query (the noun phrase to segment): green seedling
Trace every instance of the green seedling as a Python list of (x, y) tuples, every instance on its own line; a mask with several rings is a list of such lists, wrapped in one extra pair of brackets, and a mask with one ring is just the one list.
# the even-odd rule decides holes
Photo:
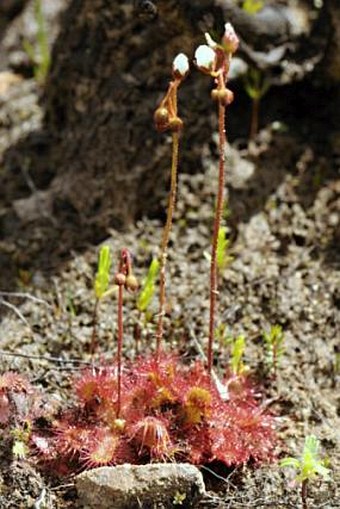
[(99, 255), (97, 272), (95, 277), (94, 288), (97, 301), (105, 297), (108, 289), (110, 276), (111, 260), (110, 249), (107, 245), (101, 247)]
[(230, 239), (227, 238), (227, 227), (220, 227), (218, 232), (217, 255), (217, 265), (220, 272), (224, 272), (223, 271), (234, 258), (228, 254), (228, 251), (230, 243)]
[(245, 373), (248, 369), (245, 365), (243, 361), (243, 357), (246, 345), (246, 340), (244, 336), (240, 335), (235, 338), (228, 334), (228, 330), (226, 324), (222, 323), (215, 329), (215, 336), (218, 342), (221, 347), (230, 351), (230, 363), (231, 371), (234, 376), (239, 376)]
[(227, 325), (224, 323), (220, 323), (215, 329), (215, 337), (217, 341), (220, 346), (225, 348), (226, 346), (230, 344), (230, 337), (228, 334)]
[(310, 435), (306, 437), (301, 459), (299, 459), (292, 457), (286, 457), (280, 461), (280, 466), (293, 468), (297, 473), (295, 480), (296, 482), (301, 483), (301, 497), (303, 509), (308, 509), (307, 496), (308, 498), (308, 483), (316, 477), (320, 476), (325, 480), (330, 480), (329, 469), (325, 466), (328, 462), (324, 459), (321, 459), (319, 454), (320, 442), (315, 435)]
[[(220, 227), (218, 232), (217, 249), (217, 254), (216, 252), (217, 260), (217, 267), (219, 272), (222, 273), (231, 262), (234, 258), (228, 254), (228, 252), (230, 241), (227, 237), (227, 227)], [(211, 261), (211, 254), (204, 250), (204, 256), (210, 264)]]
[(97, 333), (98, 311), (100, 302), (107, 296), (112, 293), (112, 289), (108, 289), (109, 285), (111, 262), (111, 258), (110, 249), (107, 245), (101, 247), (99, 254), (97, 271), (95, 276), (94, 285), (95, 299), (95, 303), (93, 313), (93, 324), (91, 346), (91, 354), (93, 355), (96, 349)]
[(262, 0), (244, 0), (242, 4), (242, 9), (246, 12), (251, 15), (255, 15), (256, 14), (261, 10), (263, 9), (264, 5), (264, 1)]
[(270, 81), (265, 72), (255, 67), (249, 67), (247, 72), (244, 77), (244, 86), (245, 90), (248, 95), (252, 100), (252, 108), (250, 130), (249, 138), (252, 140), (256, 137), (258, 131), (259, 123), (259, 118), (260, 102), (262, 98), (266, 93), (270, 87)]
[(231, 359), (231, 365), (232, 373), (236, 376), (242, 375), (246, 371), (246, 367), (244, 364), (243, 359), (246, 343), (245, 336), (241, 335), (236, 338), (232, 340)]
[(173, 501), (173, 505), (177, 506), (181, 505), (185, 502), (186, 498), (186, 493), (182, 493), (178, 491), (177, 491), (174, 496)]
[(269, 332), (263, 332), (263, 339), (265, 343), (266, 353), (266, 362), (269, 369), (273, 371), (275, 378), (277, 375), (277, 371), (279, 363), (284, 351), (283, 342), (284, 344), (284, 334), (281, 325), (275, 325), (270, 328)]
[(157, 258), (153, 258), (150, 264), (146, 278), (143, 280), (141, 289), (136, 303), (137, 309), (139, 313), (139, 322), (135, 324), (134, 331), (134, 336), (136, 344), (136, 349), (138, 352), (139, 346), (139, 342), (141, 338), (142, 332), (140, 326), (142, 314), (144, 318), (144, 326), (152, 320), (153, 314), (150, 308), (155, 294), (156, 284), (159, 272), (160, 266), (159, 260)]
[(43, 84), (46, 80), (51, 64), (51, 56), (48, 39), (48, 33), (46, 28), (46, 24), (42, 8), (42, 0), (35, 0), (34, 7), (34, 16), (37, 27), (36, 40), (34, 44), (30, 43), (27, 39), (23, 41), (23, 48), (33, 65), (35, 79), (39, 84)]
[(153, 299), (155, 292), (156, 283), (159, 272), (159, 268), (160, 266), (158, 258), (153, 258), (150, 264), (147, 275), (144, 281), (143, 281), (141, 290), (137, 299), (137, 308), (140, 313), (146, 313), (149, 309)]
[(74, 302), (74, 298), (70, 289), (67, 291), (66, 298), (66, 310), (69, 314), (70, 317), (73, 318), (77, 316), (77, 313), (76, 308)]
[(25, 459), (29, 453), (29, 449), (27, 445), (23, 441), (17, 440), (15, 440), (12, 446), (12, 453), (14, 458), (20, 460)]
[(30, 420), (26, 420), (22, 425), (18, 425), (13, 428), (10, 433), (13, 439), (12, 450), (13, 457), (16, 459), (22, 459), (26, 458), (29, 452), (29, 442), (32, 431), (32, 423)]

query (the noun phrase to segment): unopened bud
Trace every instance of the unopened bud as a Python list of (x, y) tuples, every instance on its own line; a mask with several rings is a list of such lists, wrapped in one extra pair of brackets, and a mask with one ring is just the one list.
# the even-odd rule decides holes
[(211, 96), (214, 101), (218, 101), (219, 99), (219, 90), (215, 89), (214, 88), (211, 92)]
[(154, 122), (156, 127), (158, 131), (163, 131), (169, 128), (169, 113), (167, 108), (160, 106), (161, 107), (157, 108), (154, 114)]
[(224, 89), (218, 90), (218, 100), (225, 106), (227, 106), (233, 102), (234, 96), (233, 92), (230, 90), (226, 88), (222, 88)]
[(224, 49), (227, 53), (234, 54), (238, 48), (239, 44), (239, 39), (235, 32), (235, 31), (231, 23), (226, 23), (225, 26), (225, 30), (224, 34), (222, 38), (222, 44)]
[(214, 66), (216, 57), (215, 51), (210, 47), (206, 45), (199, 45), (195, 52), (195, 58), (197, 67), (202, 71), (209, 74), (213, 71)]
[(120, 272), (119, 272), (115, 274), (114, 281), (116, 285), (120, 286), (124, 286), (126, 282), (126, 276)]
[(183, 79), (186, 76), (189, 71), (189, 61), (187, 56), (183, 53), (179, 53), (175, 58), (173, 62), (173, 73), (175, 78)]
[(177, 132), (181, 130), (183, 126), (183, 122), (179, 117), (175, 117), (170, 120), (169, 127), (173, 132)]
[(234, 96), (233, 92), (230, 90), (226, 88), (221, 88), (223, 89), (213, 89), (211, 92), (211, 96), (213, 100), (218, 101), (225, 106), (227, 106), (233, 102)]
[(133, 292), (137, 290), (139, 286), (137, 278), (132, 274), (129, 274), (126, 278), (125, 284), (125, 288), (130, 291)]
[(225, 92), (225, 104), (228, 105), (232, 103), (234, 99), (234, 94), (230, 89), (226, 89)]

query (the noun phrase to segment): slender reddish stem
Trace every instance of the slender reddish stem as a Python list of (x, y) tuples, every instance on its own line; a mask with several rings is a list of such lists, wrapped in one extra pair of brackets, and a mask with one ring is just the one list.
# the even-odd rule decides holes
[(213, 362), (213, 346), (215, 326), (215, 315), (217, 295), (218, 294), (217, 285), (217, 256), (218, 234), (222, 217), (224, 202), (225, 168), (225, 147), (226, 143), (225, 124), (225, 105), (219, 102), (218, 111), (219, 139), (219, 165), (218, 186), (216, 207), (213, 232), (211, 261), (210, 272), (210, 308), (209, 329), (208, 352), (208, 371), (211, 373)]
[(249, 133), (250, 140), (253, 140), (256, 136), (258, 132), (259, 115), (260, 99), (255, 97), (252, 101), (252, 111), (251, 118), (250, 135)]
[[(170, 191), (167, 212), (167, 218), (162, 237), (160, 251), (160, 280), (158, 321), (156, 335), (156, 352), (157, 358), (159, 358), (164, 329), (164, 324), (163, 326), (166, 303), (166, 271), (169, 239), (172, 227), (177, 191), (177, 175), (178, 165), (179, 143), (179, 133), (177, 130), (172, 132), (172, 153), (171, 176)], [(173, 114), (177, 116), (177, 87), (173, 87), (173, 99), (172, 103), (173, 109)]]
[(308, 480), (306, 479), (302, 481), (301, 491), (302, 507), (304, 509), (308, 509), (307, 497), (308, 495)]
[(98, 314), (99, 300), (97, 297), (94, 305), (92, 321), (93, 323), (92, 334), (90, 352), (92, 359), (95, 352), (97, 344), (97, 334)]
[(123, 285), (119, 285), (118, 288), (118, 337), (117, 360), (117, 418), (119, 417), (121, 409), (121, 385), (122, 363), (122, 355), (123, 333)]

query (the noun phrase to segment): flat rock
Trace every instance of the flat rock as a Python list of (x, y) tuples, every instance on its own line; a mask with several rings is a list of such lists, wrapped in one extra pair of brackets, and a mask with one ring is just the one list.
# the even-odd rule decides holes
[(85, 509), (99, 509), (170, 508), (179, 504), (182, 508), (194, 506), (192, 505), (205, 495), (205, 488), (201, 472), (195, 466), (188, 464), (163, 464), (132, 465), (128, 464), (111, 467), (102, 467), (80, 473), (76, 479), (76, 486), (81, 505)]

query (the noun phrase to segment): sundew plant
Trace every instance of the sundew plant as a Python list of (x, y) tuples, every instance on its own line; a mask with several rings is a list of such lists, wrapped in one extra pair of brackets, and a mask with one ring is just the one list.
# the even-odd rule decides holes
[[(208, 276), (210, 309), (206, 332), (206, 362), (201, 357), (184, 363), (178, 350), (170, 351), (166, 343), (164, 317), (168, 295), (167, 280), (169, 240), (177, 196), (177, 177), (180, 164), (180, 140), (185, 134), (184, 124), (178, 111), (177, 96), (190, 74), (190, 60), (181, 52), (173, 61), (169, 85), (154, 114), (155, 126), (160, 133), (169, 132), (171, 136), (170, 185), (166, 219), (157, 261), (150, 269), (137, 304), (140, 313), (146, 310), (156, 290), (158, 291), (158, 309), (154, 345), (147, 345), (153, 352), (147, 356), (127, 361), (124, 356), (124, 300), (126, 292), (135, 293), (139, 285), (133, 273), (132, 258), (129, 249), (121, 249), (117, 270), (112, 280), (110, 251), (106, 249), (101, 250), (94, 288), (97, 304), (113, 285), (117, 293), (115, 359), (112, 363), (94, 362), (74, 379), (75, 402), (53, 415), (46, 415), (43, 420), (34, 403), (26, 406), (25, 420), (31, 422), (23, 442), (38, 464), (61, 475), (69, 474), (98, 466), (131, 463), (178, 461), (202, 465), (217, 461), (227, 466), (240, 466), (250, 461), (254, 464), (273, 459), (275, 446), (274, 418), (258, 400), (259, 390), (252, 385), (242, 359), (246, 340), (241, 336), (234, 342), (231, 360), (231, 369), (224, 379), (217, 378), (213, 352), (218, 319), (218, 271), (222, 269), (226, 260), (227, 241), (221, 225), (225, 191), (226, 112), (233, 99), (233, 92), (227, 87), (229, 67), (239, 42), (232, 25), (227, 22), (221, 41), (215, 42), (209, 34), (205, 34), (206, 43), (199, 46), (194, 54), (194, 66), (212, 80), (211, 100), (216, 104), (219, 138), (219, 160), (217, 172), (215, 205), (211, 239), (210, 271)], [(0, 386), (0, 402), (2, 406), (2, 426), (10, 426), (13, 421), (20, 422), (17, 409), (10, 406), (13, 392), (20, 394), (22, 399), (36, 400), (31, 395), (34, 391), (29, 384), (11, 382), (11, 377), (7, 377)]]

